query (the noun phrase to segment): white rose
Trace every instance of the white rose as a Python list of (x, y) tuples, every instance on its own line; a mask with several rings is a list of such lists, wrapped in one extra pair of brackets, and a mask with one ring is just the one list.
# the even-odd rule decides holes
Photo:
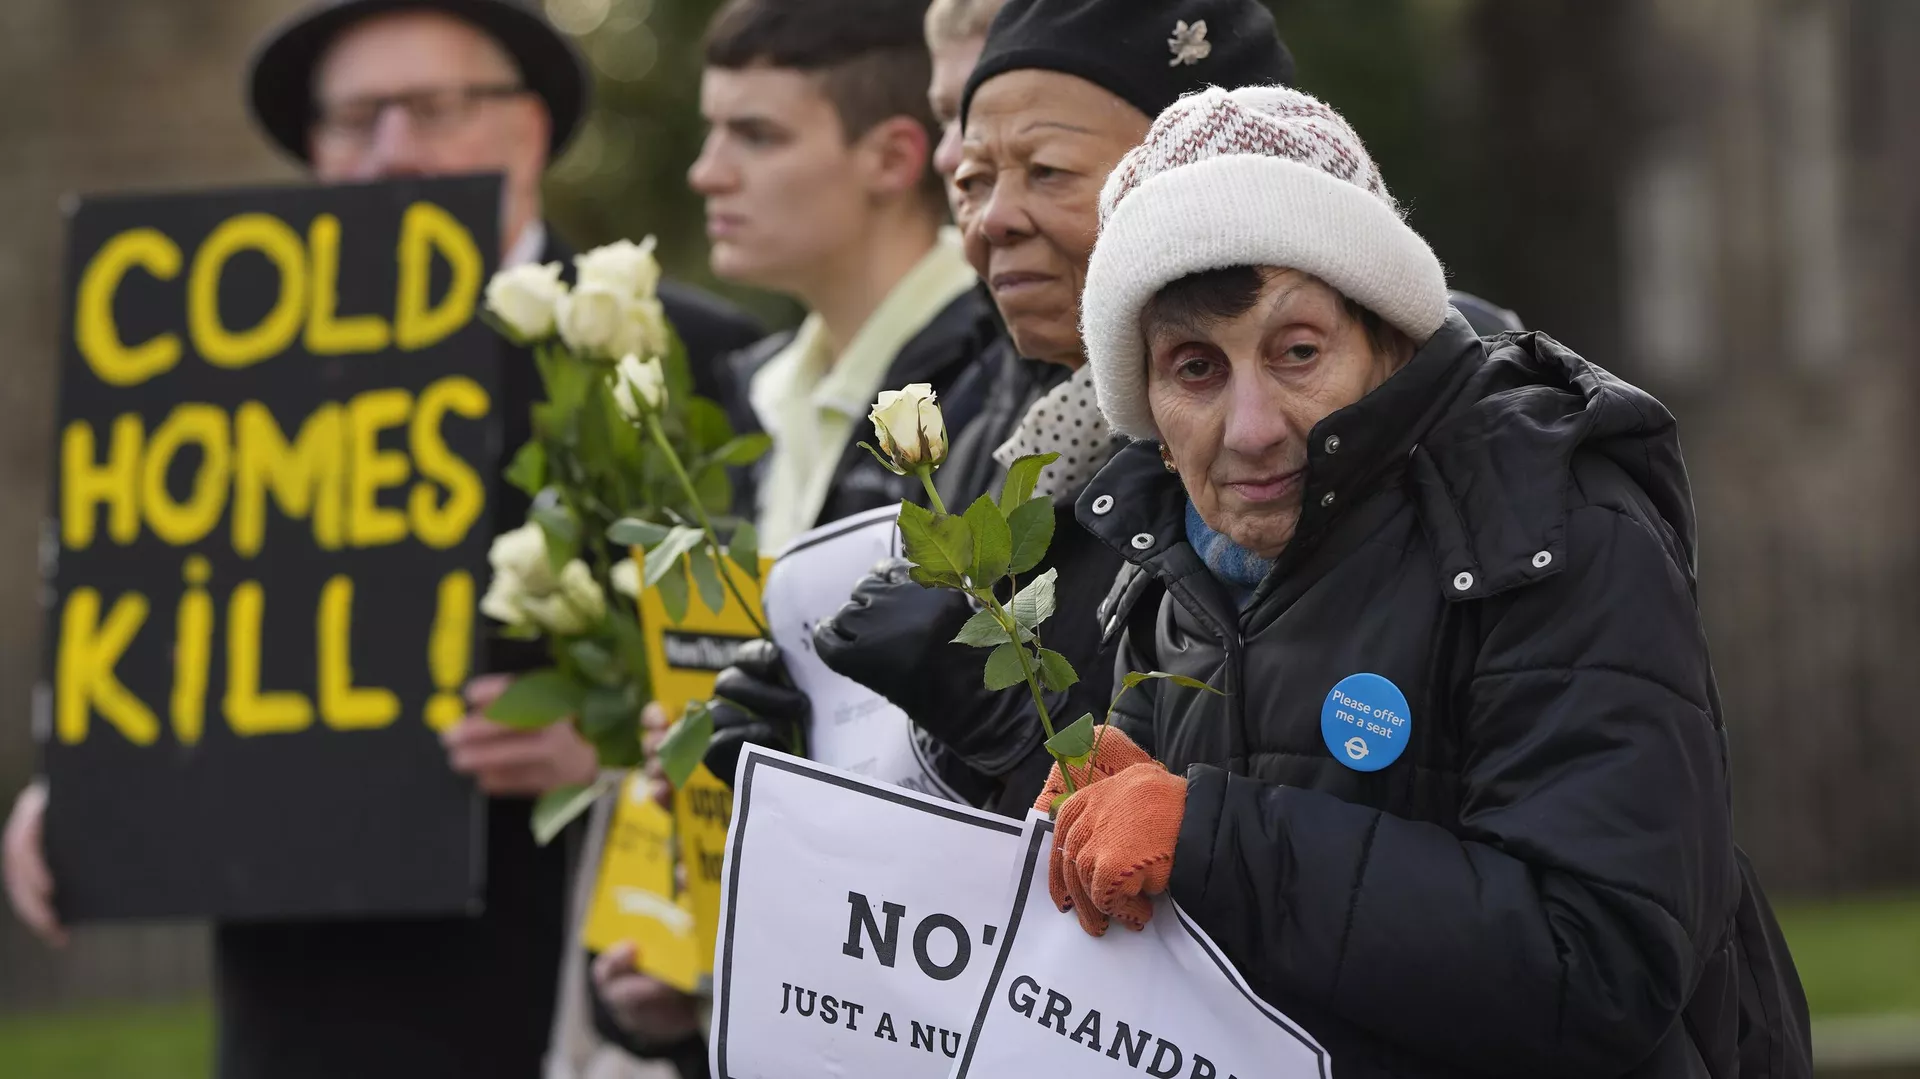
[(497, 273), (488, 284), (485, 294), (485, 307), (527, 345), (544, 339), (554, 332), (557, 307), (568, 292), (566, 284), (560, 280), (561, 263), (549, 263), (543, 265), (527, 264)]
[(545, 534), (537, 523), (529, 522), (520, 527), (499, 535), (491, 544), (488, 557), (497, 582), (506, 577), (513, 591), (544, 594), (553, 590), (556, 585), (550, 566)]
[(632, 557), (620, 559), (610, 571), (610, 582), (614, 590), (623, 595), (637, 599), (640, 591), (641, 575), (640, 566)]
[(510, 626), (524, 626), (528, 620), (520, 604), (521, 593), (517, 579), (496, 572), (486, 593), (479, 604), (479, 609), (483, 615)]
[(561, 569), (555, 589), (545, 594), (527, 594), (520, 597), (519, 603), (527, 618), (547, 632), (561, 636), (576, 636), (589, 632), (604, 619), (606, 612), (605, 595), (584, 562), (574, 558)]
[(617, 354), (636, 353), (642, 356), (661, 356), (667, 352), (669, 345), (669, 327), (662, 304), (658, 299), (649, 297), (633, 301), (626, 307), (626, 320), (620, 337), (616, 343)]
[(631, 299), (644, 299), (653, 297), (657, 289), (661, 273), (655, 254), (656, 239), (649, 235), (639, 245), (625, 239), (598, 248), (576, 257), (575, 263), (579, 284), (584, 287), (604, 287)]
[(606, 617), (606, 601), (604, 591), (585, 563), (577, 558), (568, 562), (562, 569), (559, 580), (560, 593), (566, 597), (575, 610), (582, 614), (590, 624), (597, 624)]
[(616, 369), (616, 381), (613, 391), (615, 402), (623, 414), (635, 421), (660, 409), (667, 398), (664, 370), (660, 361), (656, 356), (643, 361), (637, 355), (629, 354), (621, 360)]
[(628, 324), (630, 302), (624, 295), (603, 285), (583, 286), (564, 297), (557, 310), (557, 323), (561, 337), (569, 347), (585, 357), (610, 358)]
[(882, 391), (870, 415), (881, 451), (891, 462), (897, 472), (904, 475), (922, 468), (936, 468), (946, 459), (949, 445), (942, 415), (930, 383), (910, 384), (899, 391)]

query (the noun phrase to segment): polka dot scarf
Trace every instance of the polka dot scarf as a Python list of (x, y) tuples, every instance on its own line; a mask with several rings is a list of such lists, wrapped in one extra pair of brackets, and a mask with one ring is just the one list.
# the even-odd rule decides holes
[(1057, 451), (1061, 456), (1040, 474), (1035, 494), (1057, 500), (1072, 499), (1127, 440), (1111, 431), (1097, 406), (1092, 365), (1083, 365), (1071, 377), (1031, 405), (1012, 437), (994, 451), (993, 458), (1005, 468), (1023, 456)]

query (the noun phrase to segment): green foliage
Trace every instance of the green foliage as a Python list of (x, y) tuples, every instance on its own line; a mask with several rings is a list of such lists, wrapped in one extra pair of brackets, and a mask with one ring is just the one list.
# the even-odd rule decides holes
[(710, 551), (703, 547), (690, 552), (687, 557), (696, 588), (703, 603), (709, 610), (717, 614), (723, 609), (727, 597), (725, 587), (720, 576), (720, 568), (715, 562)]
[(665, 540), (672, 528), (668, 526), (635, 518), (622, 518), (607, 529), (608, 541), (622, 546), (631, 547), (636, 546), (651, 550)]
[(1084, 714), (1080, 718), (1058, 732), (1045, 743), (1045, 747), (1055, 759), (1075, 767), (1084, 767), (1090, 760), (1097, 746), (1094, 718), (1091, 714)]
[(1079, 681), (1079, 676), (1065, 656), (1053, 650), (1042, 648), (1038, 654), (1042, 683), (1048, 690), (1061, 693)]
[(507, 726), (524, 729), (536, 729), (578, 714), (585, 697), (586, 687), (575, 677), (558, 668), (547, 668), (518, 677), (486, 710), (487, 717)]
[(986, 586), (1006, 575), (1013, 554), (1013, 541), (1008, 523), (989, 496), (981, 495), (962, 517), (970, 536), (972, 555), (968, 573), (975, 586)]
[(536, 801), (532, 811), (532, 826), (537, 844), (544, 846), (557, 836), (573, 821), (586, 812), (603, 793), (610, 788), (611, 782), (604, 778), (587, 785), (566, 785), (545, 793)]
[(1003, 486), (999, 507), (1010, 521), (1014, 512), (1028, 503), (1032, 496), (1039, 476), (1045, 468), (1059, 458), (1060, 454), (1051, 452), (1043, 454), (1030, 455), (1019, 458), (1010, 466), (1006, 481)]
[(667, 779), (676, 788), (683, 786), (703, 759), (713, 736), (714, 724), (711, 709), (706, 702), (692, 702), (679, 722), (670, 729), (658, 750), (658, 759)]
[(544, 447), (537, 441), (531, 441), (521, 446), (504, 474), (509, 483), (530, 497), (537, 496), (547, 483), (547, 461)]
[(1050, 569), (1031, 581), (1016, 594), (1010, 606), (1013, 617), (1022, 629), (1032, 630), (1055, 613), (1055, 586), (1058, 570)]
[[(985, 668), (985, 684), (988, 689), (999, 690), (1006, 689), (1022, 683), (1026, 678), (1022, 655), (1025, 647), (1008, 642), (995, 648), (989, 656)], [(1030, 657), (1026, 662), (1030, 664)]]
[(1032, 571), (1044, 557), (1054, 535), (1056, 517), (1052, 503), (1048, 500), (1036, 500), (1023, 503), (1009, 515), (1008, 522), (1012, 546), (1009, 570), (1016, 575)]
[(938, 514), (911, 503), (903, 503), (899, 519), (904, 555), (914, 564), (913, 579), (926, 586), (964, 587), (964, 577), (972, 564), (972, 540), (970, 531), (963, 519), (947, 514)]
[[(975, 647), (994, 647), (1011, 642), (1011, 636), (992, 610), (982, 610), (973, 615), (954, 638), (952, 642)], [(1022, 639), (1031, 639), (1031, 635), (1027, 634)]]
[(760, 577), (760, 566), (757, 531), (750, 521), (742, 521), (735, 528), (729, 540), (726, 551), (728, 559), (741, 569), (749, 579), (757, 582)]

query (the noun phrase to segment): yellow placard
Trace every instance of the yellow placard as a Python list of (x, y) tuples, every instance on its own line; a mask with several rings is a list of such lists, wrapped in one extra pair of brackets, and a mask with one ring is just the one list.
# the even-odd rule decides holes
[[(644, 777), (631, 779), (614, 814), (582, 943), (598, 952), (626, 940), (637, 944), (640, 970), (688, 992), (704, 990), (710, 982), (718, 925), (722, 860), (733, 795), (729, 786), (701, 765), (675, 795), (672, 815), (648, 797)], [(717, 674), (729, 664), (736, 647), (757, 635), (753, 623), (731, 592), (717, 614), (692, 596), (684, 619), (671, 623), (656, 588), (642, 594), (639, 606), (654, 696), (676, 720), (690, 702), (710, 699)], [(744, 598), (759, 607), (759, 585), (730, 563), (724, 567)], [(761, 580), (772, 561), (761, 559)]]
[(674, 819), (667, 810), (652, 799), (645, 775), (636, 772), (624, 785), (610, 826), (591, 909), (583, 931), (583, 945), (593, 952), (604, 951), (624, 941), (636, 944), (642, 970), (688, 993), (699, 990), (711, 967), (711, 949), (701, 952), (694, 913), (686, 895), (675, 887)]

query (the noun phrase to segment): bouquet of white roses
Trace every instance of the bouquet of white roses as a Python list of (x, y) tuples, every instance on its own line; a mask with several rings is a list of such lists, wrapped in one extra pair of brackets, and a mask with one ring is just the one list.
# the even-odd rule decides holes
[[(656, 295), (660, 274), (651, 237), (639, 245), (623, 240), (577, 257), (575, 285), (566, 284), (560, 263), (523, 266), (497, 273), (486, 289), (486, 318), (503, 336), (533, 352), (547, 399), (533, 406), (533, 437), (514, 456), (506, 477), (534, 500), (527, 524), (498, 536), (489, 555), (494, 574), (480, 610), (504, 625), (503, 634), (546, 642), (552, 665), (522, 676), (487, 710), (490, 719), (521, 728), (573, 721), (607, 768), (630, 768), (642, 762), (639, 714), (651, 694), (636, 597), (657, 586), (670, 620), (683, 619), (693, 591), (715, 612), (723, 606), (739, 572), (756, 580), (760, 564), (752, 524), (728, 519), (733, 491), (726, 469), (754, 462), (770, 444), (763, 434), (736, 436), (720, 406), (693, 393), (685, 352)], [(535, 831), (544, 841), (592, 802), (598, 786), (552, 791), (535, 809)], [(700, 747), (683, 738), (661, 751), (677, 783), (690, 772)]]

